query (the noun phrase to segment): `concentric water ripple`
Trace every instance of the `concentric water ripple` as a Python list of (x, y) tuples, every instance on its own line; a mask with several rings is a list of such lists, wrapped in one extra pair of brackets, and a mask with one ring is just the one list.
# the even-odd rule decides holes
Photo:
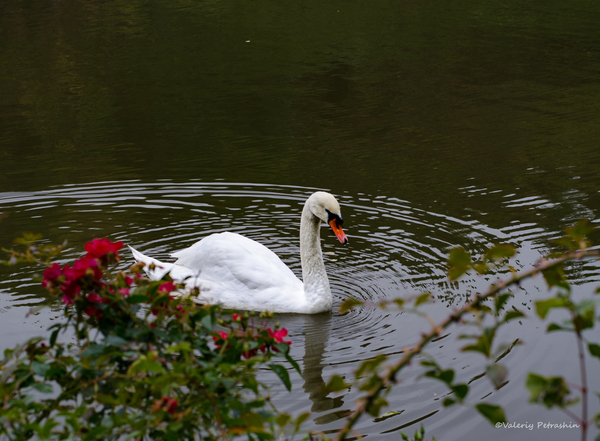
[[(338, 430), (360, 393), (355, 388), (329, 397), (322, 388), (332, 373), (343, 374), (349, 381), (360, 363), (382, 353), (394, 360), (406, 347), (416, 342), (429, 325), (422, 318), (390, 308), (385, 310), (366, 306), (340, 315), (336, 307), (348, 297), (372, 303), (429, 291), (436, 301), (424, 309), (438, 321), (454, 306), (462, 304), (471, 293), (484, 289), (497, 274), (484, 279), (469, 275), (459, 283), (449, 284), (446, 275), (446, 257), (450, 248), (461, 245), (475, 254), (494, 242), (510, 242), (520, 247), (520, 253), (513, 263), (517, 269), (530, 267), (546, 249), (542, 243), (558, 234), (533, 223), (513, 223), (497, 230), (472, 219), (464, 220), (420, 208), (409, 202), (383, 195), (354, 195), (338, 193), (350, 245), (342, 247), (325, 227), (322, 231), (324, 257), (334, 295), (334, 313), (314, 316), (280, 315), (275, 319), (289, 330), (293, 356), (303, 365), (303, 378), (290, 370), (294, 389), (290, 396), (266, 370), (263, 381), (273, 385), (273, 399), (281, 410), (296, 413), (307, 410), (314, 412), (308, 427), (330, 433)], [(298, 236), (299, 219), (304, 201), (317, 188), (248, 184), (162, 181), (150, 183), (127, 181), (68, 186), (38, 192), (0, 194), (0, 210), (5, 228), (0, 234), (1, 243), (6, 247), (15, 231), (39, 232), (54, 243), (69, 239), (69, 246), (60, 259), (68, 262), (82, 253), (84, 243), (96, 236), (120, 240), (158, 258), (168, 260), (170, 253), (188, 246), (210, 234), (227, 230), (241, 233), (270, 247), (297, 275), (301, 276)], [(504, 360), (511, 373), (508, 384), (515, 380), (519, 387), (495, 389), (483, 375), (484, 361), (476, 355), (459, 354), (456, 336), (465, 331), (452, 328), (431, 345), (428, 351), (443, 365), (455, 369), (460, 380), (471, 383), (475, 399), (499, 400), (504, 405), (521, 401), (522, 376), (547, 354), (553, 343), (544, 338), (542, 327), (524, 322), (502, 332), (502, 339), (510, 345)], [(443, 428), (445, 439), (460, 439), (465, 432), (486, 423), (471, 420), (472, 411), (457, 407), (444, 410), (439, 401), (448, 391), (436, 382), (419, 379), (421, 372), (417, 363), (401, 375), (401, 382), (388, 397), (389, 409), (398, 412), (385, 418), (364, 418), (357, 429), (371, 438), (388, 439), (402, 429), (423, 420), (434, 430)], [(41, 333), (58, 314), (58, 308), (31, 279), (32, 267), (2, 269), (0, 281), (3, 347), (10, 347), (27, 337)], [(587, 287), (598, 279), (598, 265), (587, 262), (572, 267), (576, 282)], [(545, 290), (533, 282), (516, 291), (514, 304), (529, 311), (534, 297)], [(517, 204), (542, 206), (549, 202), (538, 198), (507, 199), (507, 208)], [(33, 317), (24, 318), (29, 306), (43, 302), (54, 305)], [(535, 343), (526, 350), (517, 344), (524, 337)], [(124, 267), (133, 261), (125, 252)]]

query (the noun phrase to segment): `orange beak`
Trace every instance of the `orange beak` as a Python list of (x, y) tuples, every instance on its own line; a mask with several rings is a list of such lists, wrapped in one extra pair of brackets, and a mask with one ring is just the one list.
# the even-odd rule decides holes
[(332, 219), (329, 223), (330, 226), (332, 230), (337, 238), (342, 244), (346, 244), (348, 243), (348, 239), (341, 226), (337, 224), (337, 219)]

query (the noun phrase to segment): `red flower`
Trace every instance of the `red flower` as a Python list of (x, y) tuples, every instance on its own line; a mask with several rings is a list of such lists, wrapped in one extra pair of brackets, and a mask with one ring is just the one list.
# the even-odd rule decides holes
[(101, 318), (103, 314), (102, 310), (98, 309), (95, 305), (89, 305), (85, 308), (84, 312), (88, 315), (92, 317), (94, 317)]
[(258, 350), (257, 348), (247, 351), (243, 352), (242, 356), (247, 359), (249, 359), (253, 357), (257, 354)]
[[(225, 340), (228, 338), (228, 334), (226, 332), (220, 331), (216, 333), (219, 335), (217, 336), (213, 336), (213, 341), (216, 342), (220, 340)], [(216, 348), (218, 349), (222, 347), (222, 345), (216, 344)]]
[[(80, 294), (80, 288), (77, 280), (73, 279), (67, 281), (61, 285), (61, 289), (65, 295), (62, 298), (63, 302), (70, 306), (74, 302), (74, 298)], [(69, 270), (68, 265), (65, 265), (65, 272)]]
[(165, 410), (171, 414), (172, 415), (174, 415), (176, 410), (178, 406), (178, 401), (175, 399), (171, 399), (167, 398), (166, 400), (162, 400), (166, 402)]
[(102, 272), (98, 266), (99, 264), (97, 259), (86, 256), (82, 258), (75, 261), (72, 268), (65, 267), (64, 275), (68, 281), (81, 279), (88, 274), (88, 269), (90, 275), (92, 275), (95, 280), (99, 280), (102, 276)]
[(51, 289), (55, 283), (58, 278), (62, 275), (62, 270), (60, 264), (54, 263), (44, 271), (43, 275), (44, 277), (42, 282), (42, 286), (47, 289)]
[(236, 321), (241, 321), (242, 317), (240, 314), (235, 313), (233, 314), (232, 315), (232, 320), (238, 322)]
[(167, 397), (162, 397), (161, 400), (156, 400), (151, 410), (155, 413), (161, 410), (163, 410), (173, 415), (174, 415), (178, 406), (178, 400)]
[(282, 339), (288, 335), (288, 333), (287, 329), (283, 328), (273, 332), (269, 327), (266, 331), (270, 334), (268, 335), (273, 338), (279, 343), (283, 342), (289, 345), (291, 344), (291, 341)]
[(51, 280), (56, 280), (62, 274), (62, 270), (59, 264), (57, 263), (53, 263), (52, 266), (48, 267), (44, 272), (43, 274), (44, 278)]
[(117, 253), (124, 245), (121, 241), (112, 243), (106, 238), (100, 239), (96, 238), (89, 242), (85, 244), (85, 249), (88, 253), (88, 257), (101, 259), (105, 264), (111, 257), (117, 260), (120, 260), (120, 255)]
[(97, 294), (93, 292), (92, 292), (87, 295), (87, 300), (90, 302), (100, 303), (103, 302), (103, 298), (101, 297)]
[(68, 296), (69, 295), (64, 295), (61, 299), (66, 305), (70, 305), (74, 303), (74, 297)]
[(173, 282), (165, 282), (159, 286), (158, 291), (159, 293), (163, 293), (165, 294), (169, 293), (173, 291), (177, 288)]

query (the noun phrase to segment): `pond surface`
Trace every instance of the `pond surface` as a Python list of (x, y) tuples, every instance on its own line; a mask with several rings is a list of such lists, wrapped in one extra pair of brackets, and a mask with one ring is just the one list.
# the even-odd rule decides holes
[[(600, 6), (595, 2), (480, 2), (346, 1), (285, 4), (269, 1), (27, 1), (7, 0), (0, 5), (0, 245), (6, 247), (24, 231), (38, 232), (53, 243), (69, 240), (64, 262), (81, 255), (84, 243), (96, 236), (120, 240), (160, 259), (216, 231), (236, 231), (267, 245), (300, 275), (298, 227), (303, 201), (315, 190), (329, 190), (339, 198), (350, 243), (343, 248), (324, 228), (322, 242), (336, 307), (347, 297), (377, 301), (431, 290), (436, 301), (426, 309), (437, 321), (493, 280), (470, 277), (451, 285), (446, 279), (446, 256), (451, 247), (462, 246), (475, 253), (494, 242), (508, 242), (520, 247), (514, 266), (525, 270), (553, 248), (548, 242), (580, 217), (596, 220), (600, 206), (600, 32)], [(382, 353), (394, 360), (429, 327), (425, 321), (409, 314), (362, 307), (347, 314), (281, 315), (276, 319), (291, 332), (292, 354), (304, 368), (303, 378), (292, 371), (293, 390), (290, 395), (267, 371), (263, 374), (281, 411), (313, 411), (306, 428), (332, 434), (340, 428), (359, 394), (355, 388), (326, 397), (319, 388), (336, 372), (351, 378), (359, 363)], [(544, 334), (545, 325), (529, 318), (503, 329), (501, 339), (513, 347), (502, 360), (509, 369), (508, 382), (496, 390), (485, 377), (482, 357), (460, 353), (457, 338), (466, 329), (452, 328), (428, 349), (442, 365), (455, 369), (460, 381), (471, 381), (471, 404), (481, 399), (504, 406), (511, 423), (572, 422), (568, 415), (528, 404), (523, 382), (529, 370), (580, 382), (573, 336)], [(577, 430), (495, 429), (468, 407), (442, 408), (444, 386), (422, 378), (417, 364), (404, 372), (388, 398), (390, 418), (363, 418), (356, 429), (370, 439), (398, 439), (400, 430), (412, 432), (422, 423), (437, 440), (493, 439), (562, 440), (580, 436)], [(45, 331), (61, 310), (31, 279), (35, 267), (0, 268), (0, 349)], [(600, 279), (598, 265), (590, 262), (571, 267), (577, 296), (592, 293)], [(542, 281), (534, 280), (515, 291), (514, 305), (527, 312), (547, 292)], [(28, 318), (29, 307), (42, 303), (50, 307)], [(600, 391), (600, 377), (590, 374), (591, 390)], [(588, 372), (598, 372), (598, 360), (588, 360)], [(590, 398), (591, 415), (600, 411), (596, 398)], [(598, 341), (596, 328), (588, 338)]]

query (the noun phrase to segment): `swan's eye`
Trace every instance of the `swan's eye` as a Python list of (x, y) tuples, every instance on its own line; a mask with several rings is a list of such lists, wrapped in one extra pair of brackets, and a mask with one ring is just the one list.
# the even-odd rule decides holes
[(333, 220), (335, 220), (337, 225), (340, 226), (344, 225), (343, 224), (343, 220), (339, 215), (332, 213), (327, 209), (325, 209), (328, 215), (328, 219), (327, 223), (329, 223)]

